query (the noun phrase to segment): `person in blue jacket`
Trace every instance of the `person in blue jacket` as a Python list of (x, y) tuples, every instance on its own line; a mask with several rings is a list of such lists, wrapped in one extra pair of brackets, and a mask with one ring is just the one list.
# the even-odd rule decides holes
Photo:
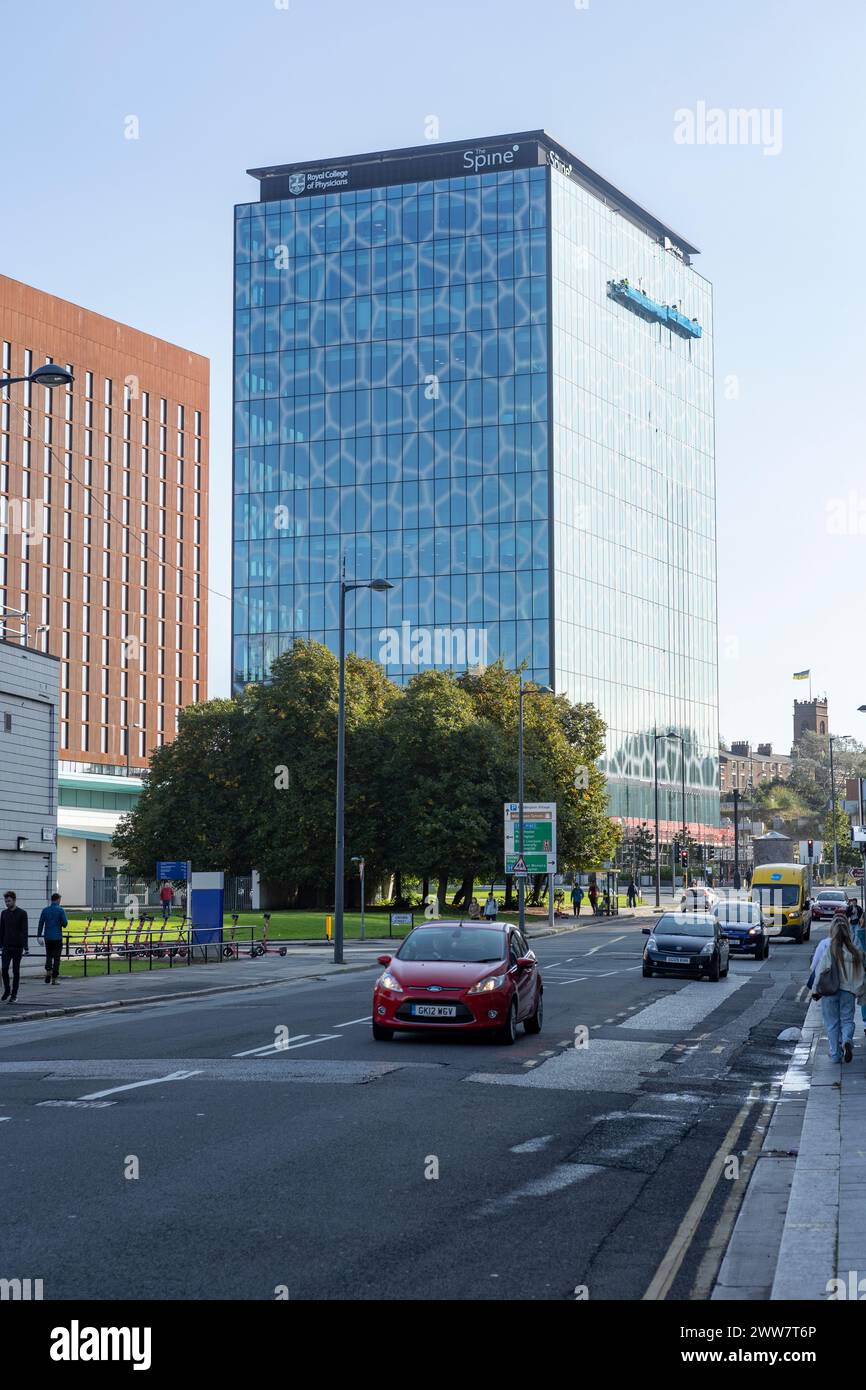
[(45, 970), (45, 983), (58, 983), (64, 929), (68, 923), (67, 915), (60, 904), (61, 895), (55, 891), (51, 898), (51, 902), (41, 911), (36, 936), (44, 940), (46, 953)]

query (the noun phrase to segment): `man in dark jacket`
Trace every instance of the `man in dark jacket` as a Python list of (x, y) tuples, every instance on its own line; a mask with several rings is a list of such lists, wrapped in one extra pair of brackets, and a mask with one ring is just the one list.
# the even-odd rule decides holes
[[(0, 914), (0, 972), (2, 976), (3, 989), (2, 1000), (14, 1003), (17, 997), (19, 985), (21, 956), (28, 951), (28, 922), (27, 913), (16, 905), (16, 893), (10, 890), (4, 894), (5, 909)], [(10, 989), (9, 964), (12, 963), (12, 981)]]
[(68, 925), (68, 919), (60, 903), (61, 895), (55, 892), (52, 896), (50, 904), (43, 909), (40, 915), (37, 931), (37, 938), (44, 938), (46, 951), (45, 972), (45, 984), (58, 982), (64, 928)]

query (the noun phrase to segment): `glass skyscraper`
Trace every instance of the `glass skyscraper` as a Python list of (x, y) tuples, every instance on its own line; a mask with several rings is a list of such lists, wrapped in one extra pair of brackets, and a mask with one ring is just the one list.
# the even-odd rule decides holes
[[(260, 200), (236, 207), (233, 583), (233, 674), (235, 686), (266, 679), (272, 659), (300, 636), (337, 648), (340, 561), (350, 578), (387, 577), (395, 587), (386, 594), (356, 590), (347, 607), (348, 648), (381, 662), (397, 682), (432, 664), (459, 668), (498, 658), (576, 700), (593, 700), (609, 726), (605, 758), (611, 813), (633, 822), (653, 815), (654, 747), (658, 746), (662, 822), (688, 822), (696, 839), (719, 824), (711, 289), (690, 265), (695, 249), (541, 131), (249, 171), (260, 181)], [(687, 789), (685, 815), (679, 793), (684, 748)]]

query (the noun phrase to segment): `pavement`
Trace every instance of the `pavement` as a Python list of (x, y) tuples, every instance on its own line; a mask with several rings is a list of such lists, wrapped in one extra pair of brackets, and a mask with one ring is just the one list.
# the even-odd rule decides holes
[(866, 1180), (866, 1046), (858, 1007), (852, 1064), (833, 1064), (829, 1058), (819, 1002), (811, 1002), (792, 1058), (780, 1088), (774, 1113), (754, 1162), (748, 1186), (712, 1297), (718, 1300), (798, 1300), (821, 1301), (866, 1298), (866, 1204), (862, 1201)]

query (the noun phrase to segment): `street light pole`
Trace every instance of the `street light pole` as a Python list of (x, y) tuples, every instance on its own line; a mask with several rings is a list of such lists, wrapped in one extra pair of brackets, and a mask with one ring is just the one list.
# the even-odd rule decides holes
[(352, 861), (358, 863), (360, 880), (360, 929), (359, 940), (365, 940), (365, 858), (362, 856), (353, 856)]
[(838, 884), (838, 853), (835, 796), (835, 783), (833, 749), (834, 736), (830, 735), (829, 740), (830, 779), (831, 801), (831, 821), (833, 840), (833, 860), (834, 884)]
[(345, 789), (345, 656), (346, 596), (349, 591), (365, 587), (381, 593), (394, 587), (388, 580), (355, 581), (347, 582), (345, 578), (345, 555), (341, 562), (339, 616), (339, 660), (336, 805), (335, 858), (334, 964), (343, 964), (344, 932), (344, 889), (345, 855), (344, 797)]
[(674, 735), (679, 739), (681, 746), (681, 777), (682, 799), (683, 839), (683, 844), (686, 856), (683, 875), (683, 888), (688, 889), (688, 867), (689, 863), (688, 846), (688, 836), (686, 812), (685, 767), (685, 739), (683, 735)]
[[(524, 700), (525, 694), (522, 668), (518, 673), (519, 681), (518, 736), (518, 855), (522, 860), (524, 853)], [(518, 878), (518, 904), (519, 926), (522, 933), (525, 929), (525, 888), (526, 876), (521, 874)], [(552, 687), (545, 685), (538, 685), (535, 693), (554, 693)], [(552, 900), (552, 877), (550, 889)]]
[(659, 734), (654, 731), (654, 806), (655, 828), (655, 907), (660, 909), (660, 855), (659, 832), (659, 797), (658, 774), (658, 742)]
[(733, 793), (734, 815), (734, 862), (733, 885), (735, 890), (739, 891), (741, 884), (741, 880), (739, 870), (739, 788), (734, 788)]
[[(522, 861), (524, 852), (524, 699), (523, 670), (519, 674), (518, 759), (518, 855)], [(525, 873), (518, 876), (518, 903), (519, 925), (522, 934), (525, 930)]]

